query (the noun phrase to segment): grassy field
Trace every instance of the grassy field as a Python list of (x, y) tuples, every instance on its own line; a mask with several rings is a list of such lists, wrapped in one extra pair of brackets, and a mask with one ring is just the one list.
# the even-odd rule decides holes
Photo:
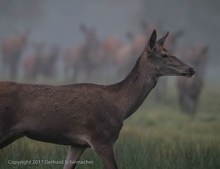
[[(220, 95), (219, 84), (215, 83), (205, 88), (201, 97), (198, 112), (195, 118), (193, 119), (179, 112), (175, 91), (170, 91), (166, 103), (159, 104), (154, 101), (154, 93), (150, 94), (145, 103), (137, 112), (126, 121), (118, 141), (115, 146), (116, 158), (120, 169), (220, 169)], [(63, 165), (58, 163), (65, 159), (67, 151), (67, 146), (58, 146), (34, 141), (25, 138), (17, 141), (0, 151), (0, 169), (10, 169), (14, 168), (23, 169), (62, 169)], [(103, 168), (100, 159), (89, 148), (82, 156), (81, 161), (85, 161), (92, 162), (92, 164), (79, 164), (77, 169), (96, 169)], [(32, 164), (22, 164), (18, 165), (10, 163), (24, 161), (29, 159)]]

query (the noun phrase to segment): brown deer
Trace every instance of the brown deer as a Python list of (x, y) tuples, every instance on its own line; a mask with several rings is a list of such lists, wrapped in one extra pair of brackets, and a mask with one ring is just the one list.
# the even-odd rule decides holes
[(51, 78), (54, 76), (57, 66), (56, 68), (60, 50), (60, 47), (57, 45), (53, 45), (48, 53), (44, 53), (45, 44), (41, 42), (42, 43), (35, 43), (33, 44), (34, 50), (35, 50), (33, 54), (26, 58), (24, 62), (24, 67), (25, 77), (28, 79), (36, 80), (37, 76), (40, 75), (44, 76), (46, 78)]
[(24, 74), (25, 78), (29, 80), (36, 80), (37, 76), (38, 76), (41, 65), (42, 59), (44, 54), (45, 44), (42, 42), (38, 42), (40, 43), (33, 43), (33, 46), (34, 50), (31, 54), (26, 57), (23, 64)]
[(79, 28), (81, 33), (83, 34), (84, 38), (83, 42), (79, 44), (66, 49), (64, 53), (64, 67), (65, 65), (64, 71), (65, 75), (71, 74), (73, 76), (74, 80), (76, 80), (80, 77), (77, 77), (78, 75), (87, 79), (95, 72), (97, 68), (97, 63), (100, 61), (97, 59), (100, 55), (99, 53), (100, 43), (98, 37), (95, 30), (91, 28), (88, 28), (86, 25), (82, 24)]
[[(171, 56), (167, 50), (163, 46), (166, 36), (156, 42), (156, 31), (154, 30), (143, 52), (137, 61), (133, 69), (125, 79), (118, 83), (111, 85), (83, 84), (77, 84), (58, 86), (48, 85), (22, 84), (11, 82), (0, 82), (0, 148), (4, 147), (21, 137), (25, 136), (36, 140), (58, 144), (66, 145), (70, 145), (70, 147), (66, 160), (77, 161), (86, 148), (91, 147), (99, 156), (102, 159), (105, 169), (118, 169), (114, 155), (113, 146), (119, 136), (120, 131), (123, 125), (123, 121), (133, 114), (143, 102), (150, 92), (155, 86), (159, 77), (164, 75), (183, 76), (191, 77), (195, 73), (193, 69), (185, 64), (174, 56)], [(64, 169), (74, 169), (76, 165), (75, 163), (65, 163)]]
[(115, 54), (113, 57), (113, 62), (116, 66), (117, 71), (117, 75), (121, 76), (128, 72), (128, 70), (131, 70), (135, 63), (138, 57), (138, 54), (141, 53), (144, 47), (144, 44), (146, 44), (146, 38), (144, 35), (140, 34), (136, 35), (131, 32), (127, 32), (126, 36), (128, 41), (127, 42), (120, 45), (118, 49), (119, 50), (115, 50)]
[(99, 64), (99, 65), (101, 69), (102, 73), (104, 76), (115, 75), (116, 72), (117, 74), (117, 69), (118, 67), (116, 66), (118, 62), (117, 61), (117, 55), (119, 50), (123, 47), (123, 43), (117, 38), (113, 36), (109, 36), (101, 40), (101, 44), (100, 55), (101, 57), (97, 58), (100, 60), (101, 64)]
[(13, 79), (16, 78), (18, 70), (17, 71), (18, 67), (21, 57), (22, 53), (27, 43), (28, 37), (30, 33), (30, 30), (25, 31), (25, 32), (14, 37), (10, 37), (4, 40), (4, 41), (1, 46), (2, 52), (2, 62), (5, 67), (4, 68), (4, 72), (6, 72), (6, 69), (9, 69), (9, 77)]
[(82, 33), (84, 37), (84, 44), (81, 53), (80, 59), (81, 69), (80, 71), (85, 71), (85, 78), (88, 79), (97, 69), (99, 64), (100, 52), (99, 54), (101, 44), (99, 38), (95, 29), (94, 28), (90, 28), (83, 24), (81, 24), (79, 28)]
[(75, 45), (66, 49), (65, 49), (63, 57), (64, 69), (64, 74), (66, 78), (70, 76), (71, 76), (74, 81), (75, 81), (77, 77), (75, 76), (79, 76), (81, 67), (81, 52), (82, 54), (84, 44), (82, 42), (81, 44)]
[(41, 63), (42, 64), (38, 65), (40, 70), (39, 69), (39, 73), (41, 73), (44, 77), (49, 78), (53, 78), (55, 74), (57, 68), (57, 64), (59, 57), (60, 50), (60, 46), (58, 45), (53, 45), (48, 53), (45, 53), (43, 58), (41, 58)]
[(204, 81), (205, 70), (208, 58), (208, 47), (204, 45), (200, 45), (200, 46), (193, 47), (192, 49), (187, 52), (189, 53), (185, 55), (186, 61), (190, 63), (197, 71), (197, 73), (192, 78), (188, 79), (189, 78), (179, 77), (177, 80), (177, 85), (179, 97), (179, 101), (180, 107), (182, 112), (187, 114), (193, 116), (195, 115), (200, 95), (203, 87)]

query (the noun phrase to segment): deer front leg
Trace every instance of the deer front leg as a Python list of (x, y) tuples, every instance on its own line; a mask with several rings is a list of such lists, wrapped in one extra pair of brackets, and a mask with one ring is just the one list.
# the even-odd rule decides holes
[(15, 133), (11, 132), (11, 133), (4, 134), (4, 135), (0, 133), (0, 149), (4, 148), (5, 147), (13, 142), (17, 139), (23, 136), (17, 134), (17, 136)]
[(76, 147), (70, 146), (67, 156), (64, 167), (63, 169), (73, 169), (75, 168), (77, 164), (75, 162), (79, 160), (80, 156), (81, 156), (85, 149), (85, 147)]
[(110, 145), (107, 145), (103, 146), (99, 146), (95, 147), (94, 151), (95, 149), (95, 151), (99, 156), (102, 160), (104, 165), (104, 168), (107, 169), (118, 169), (114, 155), (113, 148), (114, 147)]
[(186, 96), (185, 96), (183, 91), (180, 91), (179, 94), (179, 101), (180, 109), (182, 113), (186, 113), (186, 104), (185, 102), (186, 98), (185, 100)]

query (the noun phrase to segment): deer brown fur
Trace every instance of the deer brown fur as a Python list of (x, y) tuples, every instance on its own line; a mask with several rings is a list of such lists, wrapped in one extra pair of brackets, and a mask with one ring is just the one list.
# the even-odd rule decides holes
[[(193, 76), (194, 70), (175, 57), (170, 55), (163, 46), (156, 43), (156, 31), (154, 30), (145, 49), (137, 61), (135, 66), (129, 75), (125, 79), (118, 83), (112, 85), (78, 84), (58, 86), (29, 84), (22, 84), (11, 82), (0, 82), (0, 148), (4, 147), (12, 142), (16, 139), (25, 136), (36, 140), (65, 145), (71, 145), (67, 156), (67, 160), (77, 161), (86, 148), (91, 147), (99, 156), (102, 159), (105, 169), (118, 169), (114, 155), (113, 146), (119, 136), (120, 131), (123, 125), (123, 121), (135, 112), (143, 102), (150, 92), (155, 86), (159, 77), (166, 75), (170, 75)], [(77, 164), (65, 164), (64, 169), (74, 169)]]

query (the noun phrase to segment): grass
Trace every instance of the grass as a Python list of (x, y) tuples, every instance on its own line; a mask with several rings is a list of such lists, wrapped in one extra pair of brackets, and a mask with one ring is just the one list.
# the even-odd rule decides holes
[[(193, 119), (179, 112), (176, 96), (176, 92), (172, 90), (169, 93), (166, 103), (159, 104), (154, 101), (154, 93), (150, 94), (145, 103), (133, 116), (126, 120), (123, 128), (121, 132), (120, 137), (115, 146), (115, 152), (118, 165), (120, 169), (192, 169), (220, 169), (220, 109), (220, 93), (218, 84), (214, 85), (209, 84), (205, 89), (201, 97), (198, 112), (195, 118)], [(0, 151), (0, 169), (10, 169), (14, 168), (21, 169), (55, 169), (62, 168), (63, 164), (47, 164), (50, 162), (59, 162), (65, 159), (67, 152), (67, 147), (44, 143), (35, 141), (25, 138), (24, 138), (17, 141)], [(103, 168), (100, 160), (97, 155), (89, 149), (86, 150), (81, 159), (82, 160), (92, 161), (94, 164), (79, 164), (77, 169), (96, 169)], [(9, 162), (14, 161), (20, 162), (25, 160), (29, 160), (38, 164), (22, 164), (18, 165), (8, 164)], [(41, 160), (39, 161), (32, 161), (34, 160)]]

